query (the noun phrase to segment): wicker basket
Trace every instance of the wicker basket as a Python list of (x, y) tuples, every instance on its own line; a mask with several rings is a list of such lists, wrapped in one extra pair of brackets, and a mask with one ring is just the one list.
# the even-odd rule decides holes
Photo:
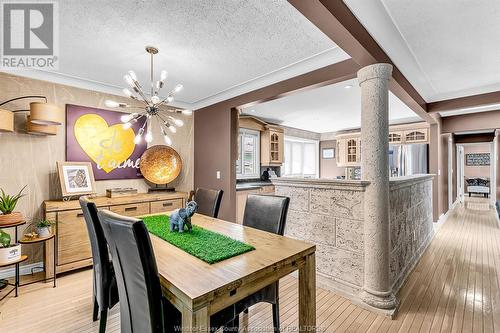
[(19, 212), (13, 212), (9, 214), (0, 214), (0, 227), (1, 229), (2, 225), (7, 225), (14, 224), (23, 220), (23, 215)]

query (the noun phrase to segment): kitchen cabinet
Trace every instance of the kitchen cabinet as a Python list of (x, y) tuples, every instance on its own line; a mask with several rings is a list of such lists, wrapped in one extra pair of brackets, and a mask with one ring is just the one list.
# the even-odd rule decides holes
[(394, 144), (402, 143), (404, 138), (404, 132), (400, 131), (396, 132), (390, 132), (389, 135), (389, 143)]
[(408, 130), (404, 132), (404, 142), (407, 143), (418, 143), (427, 142), (428, 140), (428, 133), (427, 129), (417, 129), (413, 130)]
[[(351, 132), (349, 133), (340, 134), (336, 136), (337, 146), (337, 154), (336, 158), (338, 166), (345, 167), (353, 167), (360, 166), (361, 162), (361, 145), (360, 132)], [(428, 129), (426, 124), (421, 123), (417, 124), (413, 124), (395, 125), (390, 127), (388, 140), (390, 145), (405, 144), (427, 143), (429, 139), (428, 136)]]
[(361, 141), (359, 136), (352, 136), (343, 138), (337, 137), (337, 164), (340, 166), (359, 166), (361, 161)]
[(284, 159), (284, 133), (283, 129), (277, 126), (270, 125), (266, 125), (264, 130), (261, 134), (261, 166), (282, 166)]

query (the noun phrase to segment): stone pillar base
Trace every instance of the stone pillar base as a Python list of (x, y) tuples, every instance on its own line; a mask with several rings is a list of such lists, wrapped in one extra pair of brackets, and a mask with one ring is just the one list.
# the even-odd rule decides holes
[(374, 307), (381, 309), (386, 309), (388, 310), (397, 308), (399, 304), (398, 300), (392, 292), (385, 293), (381, 293), (375, 292), (372, 293), (366, 290), (362, 290), (359, 295), (362, 300), (367, 304)]

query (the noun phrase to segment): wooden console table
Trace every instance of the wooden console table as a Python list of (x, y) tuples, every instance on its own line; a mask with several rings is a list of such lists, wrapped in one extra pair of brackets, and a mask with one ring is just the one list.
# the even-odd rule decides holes
[[(44, 208), (45, 219), (56, 222), (55, 226), (57, 241), (57, 249), (54, 249), (54, 245), (50, 242), (45, 242), (44, 253), (45, 263), (46, 267), (50, 267), (56, 259), (56, 273), (61, 273), (92, 265), (92, 256), (89, 238), (82, 211), (78, 200), (72, 200), (70, 201), (44, 201)], [(107, 209), (116, 213), (127, 216), (138, 216), (159, 213), (179, 208), (184, 207), (187, 193), (181, 192), (163, 192), (159, 193), (147, 193), (130, 196), (114, 198), (102, 197), (95, 197), (90, 199), (96, 204), (98, 208)], [(46, 278), (52, 278), (53, 272), (46, 270)]]

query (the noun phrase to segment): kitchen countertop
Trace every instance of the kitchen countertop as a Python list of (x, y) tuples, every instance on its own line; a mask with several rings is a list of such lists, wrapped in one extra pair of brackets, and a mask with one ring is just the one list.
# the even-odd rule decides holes
[(253, 190), (260, 189), (261, 187), (268, 186), (273, 186), (273, 185), (271, 181), (244, 181), (242, 182), (237, 182), (236, 187), (236, 191)]

